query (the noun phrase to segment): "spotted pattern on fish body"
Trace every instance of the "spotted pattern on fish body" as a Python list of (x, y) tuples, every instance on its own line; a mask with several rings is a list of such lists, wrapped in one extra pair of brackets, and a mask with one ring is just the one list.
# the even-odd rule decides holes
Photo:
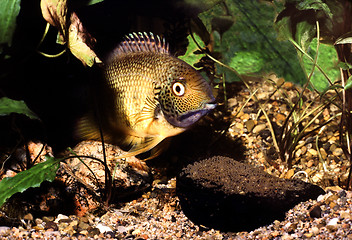
[[(186, 63), (170, 54), (165, 40), (152, 34), (140, 33), (133, 33), (128, 36), (112, 53), (106, 62), (104, 71), (107, 87), (112, 95), (112, 103), (107, 105), (100, 114), (102, 129), (108, 141), (121, 146), (130, 146), (130, 155), (137, 155), (153, 148), (166, 138), (176, 135), (184, 131), (215, 107), (215, 100), (210, 86), (196, 70)], [(93, 137), (99, 135), (89, 133), (86, 129), (92, 129), (91, 125), (92, 121), (88, 120), (83, 125), (85, 130), (81, 131), (82, 135)], [(94, 127), (95, 131), (100, 128)]]

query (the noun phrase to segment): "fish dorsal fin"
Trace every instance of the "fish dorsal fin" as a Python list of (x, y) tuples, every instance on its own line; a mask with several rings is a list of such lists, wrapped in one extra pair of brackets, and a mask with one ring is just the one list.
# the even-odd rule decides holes
[(110, 59), (123, 54), (124, 55), (128, 53), (144, 52), (161, 53), (169, 54), (169, 46), (166, 42), (164, 38), (161, 38), (157, 35), (152, 34), (154, 33), (145, 33), (139, 32), (137, 33), (131, 33), (125, 36), (124, 40), (115, 48), (109, 58)]

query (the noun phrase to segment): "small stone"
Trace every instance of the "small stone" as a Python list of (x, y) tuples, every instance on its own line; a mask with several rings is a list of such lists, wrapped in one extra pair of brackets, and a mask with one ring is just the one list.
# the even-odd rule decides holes
[(25, 220), (33, 221), (33, 215), (30, 213), (26, 214), (23, 218)]
[(335, 156), (339, 156), (343, 155), (343, 151), (342, 148), (337, 148), (333, 151), (333, 155)]
[(330, 206), (331, 209), (333, 209), (337, 204), (334, 202), (330, 202), (329, 206)]
[(318, 173), (312, 177), (312, 181), (315, 183), (320, 182), (323, 178), (323, 174), (322, 173)]
[(118, 232), (121, 233), (127, 233), (128, 231), (128, 229), (126, 227), (122, 226), (118, 226), (117, 229)]
[(248, 113), (243, 114), (240, 118), (242, 120), (248, 120), (250, 117)]
[(324, 148), (320, 148), (319, 151), (320, 149), (320, 153), (323, 160), (327, 159), (327, 154)]
[(55, 219), (55, 223), (64, 222), (70, 221), (70, 218), (67, 216), (62, 214), (58, 214), (57, 218)]
[(326, 199), (326, 203), (330, 204), (331, 202), (335, 202), (339, 197), (337, 195), (333, 194)]
[(88, 234), (88, 230), (83, 230), (79, 232), (81, 234), (85, 236), (89, 235)]
[(249, 133), (250, 132), (253, 130), (253, 129), (256, 123), (254, 120), (249, 120), (245, 122), (246, 127)]
[(350, 220), (351, 218), (351, 214), (348, 212), (344, 211), (340, 211), (340, 217), (343, 219)]
[(281, 127), (284, 122), (286, 118), (286, 116), (280, 113), (276, 115), (276, 120), (279, 125), (280, 125)]
[(307, 150), (307, 147), (305, 146), (303, 146), (299, 149), (301, 149), (301, 153), (302, 155), (306, 154)]
[(253, 133), (257, 134), (258, 133), (265, 129), (266, 128), (266, 124), (258, 124), (260, 125), (256, 125), (253, 129)]
[(318, 155), (316, 150), (312, 148), (307, 151), (313, 156), (317, 156)]
[(290, 89), (294, 87), (294, 84), (290, 82), (285, 82), (283, 86), (283, 88), (288, 89)]
[(141, 231), (140, 229), (135, 229), (132, 233), (132, 235), (137, 236), (135, 235), (140, 235)]
[(290, 169), (290, 171), (289, 169), (285, 175), (286, 180), (287, 179), (291, 179), (294, 174), (294, 169)]
[(312, 218), (320, 218), (322, 213), (322, 209), (321, 209), (320, 205), (316, 205), (312, 207), (309, 210), (309, 216)]
[(344, 190), (340, 190), (338, 194), (339, 194), (340, 197), (346, 197), (347, 195), (346, 191)]
[(84, 230), (88, 229), (90, 225), (87, 223), (80, 221), (78, 225), (79, 228), (83, 230)]
[(54, 221), (54, 217), (51, 216), (47, 217), (49, 216), (45, 216), (41, 219), (45, 222), (47, 222)]
[(50, 222), (46, 222), (45, 227), (45, 229), (51, 229), (55, 231), (59, 230), (58, 229), (58, 225), (53, 221), (48, 221)]
[(35, 220), (35, 224), (38, 225), (43, 223), (43, 220), (39, 218), (36, 218)]
[(40, 225), (37, 225), (32, 228), (37, 231), (44, 230), (45, 228), (44, 227)]
[(301, 148), (299, 149), (295, 152), (295, 157), (298, 158), (302, 155), (302, 151)]
[(282, 240), (292, 240), (295, 238), (287, 234), (286, 234), (282, 236), (281, 239)]
[(280, 232), (278, 231), (273, 231), (271, 234), (271, 236), (275, 238), (276, 237), (280, 235)]
[(313, 160), (309, 160), (307, 164), (307, 167), (310, 168), (314, 165), (314, 161)]
[(111, 228), (100, 223), (95, 227), (98, 229), (99, 229), (100, 233), (103, 233), (108, 232), (113, 230)]
[(339, 221), (338, 218), (334, 218), (332, 219), (327, 223), (326, 228), (331, 231), (335, 231), (337, 230), (339, 226), (338, 221)]
[(10, 227), (4, 226), (0, 226), (0, 234), (3, 233), (8, 232), (6, 231), (10, 231)]
[(350, 229), (351, 227), (351, 225), (347, 223), (344, 223), (344, 225), (343, 223), (341, 227), (344, 229)]
[(310, 233), (306, 233), (305, 232), (304, 237), (309, 238), (311, 238), (313, 235), (313, 233), (309, 232)]
[(337, 147), (337, 146), (334, 142), (332, 145), (331, 143), (329, 150), (332, 152), (334, 152)]
[(311, 232), (314, 236), (315, 235), (319, 234), (319, 228), (314, 226), (314, 227), (311, 228)]

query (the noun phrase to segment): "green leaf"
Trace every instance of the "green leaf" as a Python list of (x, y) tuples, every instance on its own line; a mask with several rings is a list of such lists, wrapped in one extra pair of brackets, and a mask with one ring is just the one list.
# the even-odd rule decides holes
[[(331, 45), (324, 44), (320, 44), (319, 51), (318, 61), (318, 65), (323, 69), (333, 83), (335, 81), (340, 77), (340, 72), (338, 66), (338, 60), (335, 48)], [(330, 85), (328, 81), (324, 75), (315, 67), (311, 81), (313, 85), (318, 91), (322, 92), (327, 89)], [(307, 53), (314, 59), (316, 54), (317, 40), (314, 38), (309, 47), (309, 51)], [(303, 57), (303, 64), (306, 72), (311, 72), (313, 64), (307, 57)]]
[(16, 25), (16, 19), (20, 11), (20, 4), (21, 0), (1, 0), (0, 3), (0, 45), (5, 44), (6, 44), (11, 47), (13, 33), (15, 29)]
[(346, 90), (351, 88), (352, 86), (352, 76), (350, 76), (347, 81), (344, 88)]
[[(219, 4), (210, 10), (198, 15), (209, 29), (212, 17), (222, 15), (227, 11), (237, 18), (235, 23), (225, 32), (221, 36), (219, 40), (214, 37), (215, 42), (214, 51), (222, 54), (221, 62), (233, 68), (241, 74), (255, 74), (274, 72), (280, 77), (284, 77), (286, 81), (303, 84), (307, 79), (300, 65), (296, 50), (289, 41), (278, 41), (278, 35), (273, 26), (276, 15), (275, 8), (272, 4), (264, 4), (263, 1), (254, 1), (226, 0), (226, 10)], [(238, 81), (238, 78), (228, 70), (221, 68), (216, 68), (220, 73), (224, 71), (227, 82)], [(287, 31), (283, 35), (290, 35), (290, 29), (284, 25), (280, 25)]]
[(304, 51), (307, 51), (311, 42), (316, 35), (316, 26), (309, 23), (305, 21), (297, 23), (296, 28), (295, 40), (301, 47)]
[(328, 17), (332, 19), (333, 15), (328, 5), (321, 0), (306, 0), (299, 2), (297, 5), (297, 9), (302, 10), (313, 10), (318, 11), (320, 10), (324, 12)]
[(0, 98), (0, 116), (4, 116), (13, 113), (23, 114), (32, 119), (35, 119), (40, 120), (40, 118), (33, 112), (28, 108), (24, 101), (14, 100), (4, 97), (2, 98)]
[[(199, 61), (205, 54), (195, 54), (196, 51), (200, 49), (198, 48), (197, 44), (194, 41), (190, 35), (187, 38), (189, 43), (187, 47), (187, 49), (186, 53), (182, 56), (177, 57), (184, 61), (190, 65), (194, 67), (194, 64), (198, 63)], [(205, 45), (203, 41), (201, 39), (197, 34), (194, 34), (194, 37), (197, 43), (200, 44), (200, 47), (204, 47)]]
[(6, 200), (16, 193), (22, 192), (26, 190), (31, 187), (38, 187), (44, 181), (53, 181), (56, 176), (56, 172), (59, 166), (61, 159), (57, 159), (52, 157), (46, 156), (46, 161), (38, 164), (27, 170), (23, 171), (19, 173), (13, 177), (6, 177), (0, 181), (0, 208), (6, 201)]
[(342, 70), (347, 70), (352, 69), (352, 65), (350, 63), (346, 62), (339, 62), (337, 65), (337, 67), (344, 69)]
[(253, 51), (243, 51), (236, 53), (234, 57), (232, 57), (229, 64), (232, 68), (236, 69), (239, 74), (243, 74), (254, 73), (258, 72), (263, 69), (263, 68), (265, 64), (264, 59), (260, 53), (261, 52)]
[(87, 5), (92, 5), (105, 1), (103, 0), (89, 0), (87, 3)]

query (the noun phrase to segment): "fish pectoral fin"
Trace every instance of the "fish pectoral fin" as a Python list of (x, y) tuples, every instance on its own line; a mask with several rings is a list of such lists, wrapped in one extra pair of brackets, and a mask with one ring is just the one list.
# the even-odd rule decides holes
[[(102, 141), (100, 127), (104, 128), (103, 127), (98, 125), (94, 119), (89, 115), (87, 115), (78, 120), (78, 122), (76, 125), (75, 136), (80, 139), (83, 140), (95, 140)], [(104, 140), (110, 143), (114, 143), (113, 140), (114, 140), (113, 136), (109, 133), (103, 130), (103, 134)]]
[(149, 120), (154, 119), (155, 115), (155, 110), (158, 106), (158, 104), (156, 100), (153, 100), (148, 97), (147, 96), (145, 103), (145, 104), (142, 109), (137, 115), (136, 113), (135, 119), (135, 123), (137, 123), (146, 120), (151, 119)]
[(80, 119), (77, 124), (76, 133), (75, 135), (79, 138), (87, 140), (99, 140), (101, 137), (99, 129), (99, 127), (93, 122), (89, 116), (85, 116)]
[[(118, 159), (134, 156), (138, 155), (142, 153), (146, 152), (150, 150), (156, 146), (162, 141), (164, 140), (164, 137), (160, 136), (156, 136), (158, 137), (148, 137), (143, 139), (143, 141), (133, 146), (129, 151), (129, 152), (118, 157)], [(151, 157), (147, 159), (150, 159), (154, 157)], [(155, 158), (157, 156), (156, 154)], [(161, 152), (158, 154), (159, 155)], [(159, 152), (158, 150), (157, 152)]]

